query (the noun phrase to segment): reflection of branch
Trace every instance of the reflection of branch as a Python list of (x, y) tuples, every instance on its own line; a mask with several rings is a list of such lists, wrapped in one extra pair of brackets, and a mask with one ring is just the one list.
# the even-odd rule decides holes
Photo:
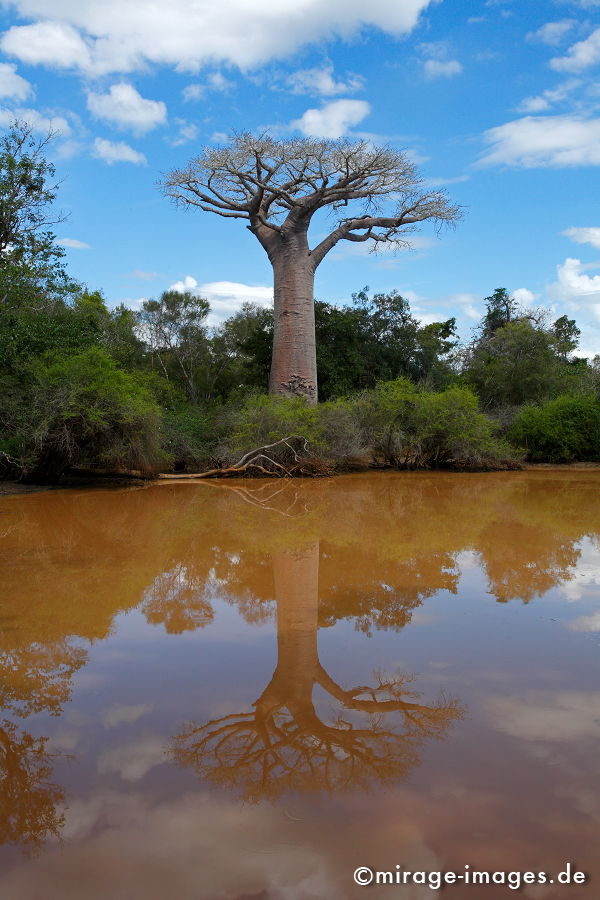
[[(256, 489), (243, 485), (217, 481), (205, 480), (203, 484), (224, 491), (231, 491), (245, 501), (254, 506), (276, 512), (285, 517), (293, 518), (303, 515), (308, 512), (308, 504), (303, 504), (301, 510), (293, 510), (298, 503), (299, 497), (299, 491), (293, 488), (287, 478), (282, 484), (278, 484), (277, 488), (273, 491), (273, 485), (271, 481), (267, 484), (262, 484)], [(293, 499), (283, 511), (268, 502), (280, 495), (286, 496), (293, 491)], [(160, 475), (161, 479), (168, 479), (178, 480), (182, 478), (196, 478), (196, 476), (182, 475)], [(272, 492), (264, 498), (259, 495), (266, 490)]]

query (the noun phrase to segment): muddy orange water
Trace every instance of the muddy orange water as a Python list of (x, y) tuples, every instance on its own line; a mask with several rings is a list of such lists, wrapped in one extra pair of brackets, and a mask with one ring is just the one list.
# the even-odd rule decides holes
[[(521, 897), (600, 898), (600, 471), (545, 471), (486, 474), (372, 474), (302, 482), (164, 483), (137, 488), (68, 490), (0, 498), (2, 593), (0, 618), (0, 896), (4, 900), (297, 900), (398, 897), (413, 900), (442, 896), (460, 900), (516, 896), (509, 884), (474, 887), (463, 878), (439, 893), (422, 884), (357, 886), (352, 873), (361, 865), (378, 872), (543, 872), (556, 883), (524, 887)], [(590, 879), (584, 885), (557, 884), (567, 863)]]

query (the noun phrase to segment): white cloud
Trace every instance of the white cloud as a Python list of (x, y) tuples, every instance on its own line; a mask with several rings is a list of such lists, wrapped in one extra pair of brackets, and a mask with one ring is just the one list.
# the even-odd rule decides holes
[(86, 71), (92, 67), (90, 48), (75, 27), (64, 22), (46, 20), (33, 24), (22, 26), (13, 26), (0, 37), (0, 47), (4, 53), (16, 57), (26, 64), (40, 64), (63, 69), (77, 68)]
[(60, 246), (65, 247), (71, 249), (77, 249), (82, 250), (87, 249), (91, 249), (89, 244), (76, 239), (66, 238), (60, 238), (55, 242)]
[(17, 74), (15, 65), (7, 63), (0, 63), (0, 97), (8, 97), (20, 101), (25, 100), (33, 94), (33, 88), (27, 80)]
[(177, 135), (168, 140), (172, 147), (180, 146), (197, 139), (199, 133), (199, 129), (197, 125), (180, 118), (175, 118), (174, 122), (178, 127)]
[(182, 91), (182, 95), (184, 102), (195, 102), (203, 98), (209, 90), (224, 93), (228, 93), (235, 87), (235, 83), (218, 72), (214, 72), (209, 75), (205, 84), (199, 83), (193, 83), (185, 87)]
[(461, 175), (459, 176), (443, 178), (445, 177), (428, 178), (426, 180), (427, 186), (432, 187), (436, 187), (465, 182), (471, 177), (468, 175)]
[(549, 22), (539, 28), (535, 31), (529, 32), (526, 36), (526, 40), (534, 42), (538, 41), (551, 46), (557, 46), (575, 24), (575, 20), (571, 19), (567, 19), (555, 22)]
[(315, 94), (325, 96), (332, 96), (343, 93), (352, 93), (363, 88), (365, 80), (359, 75), (348, 75), (346, 80), (335, 81), (333, 65), (329, 63), (322, 66), (296, 71), (286, 79), (286, 84), (294, 94)]
[(424, 59), (423, 61), (424, 73), (427, 79), (440, 78), (447, 78), (452, 77), (461, 73), (463, 69), (462, 65), (458, 60), (450, 58), (451, 45), (446, 41), (440, 41), (436, 42), (427, 42), (419, 45), (419, 50)]
[(185, 102), (195, 102), (203, 98), (206, 90), (206, 86), (199, 83), (193, 83), (186, 86), (182, 91), (182, 97)]
[(579, 740), (587, 738), (600, 738), (600, 692), (587, 692), (565, 691), (554, 694), (547, 692), (536, 692), (522, 697), (489, 699), (488, 709), (494, 727), (498, 730), (526, 741), (542, 741), (563, 742)]
[(225, 281), (198, 284), (196, 279), (188, 275), (183, 279), (171, 285), (169, 289), (179, 291), (190, 291), (209, 300), (212, 309), (206, 323), (211, 326), (216, 325), (237, 312), (244, 302), (251, 302), (267, 308), (273, 306), (273, 288), (264, 286), (252, 286), (241, 283)]
[(562, 57), (557, 57), (551, 60), (550, 64), (556, 71), (576, 72), (580, 72), (600, 61), (600, 28), (596, 28), (587, 39), (576, 43), (570, 47), (566, 55)]
[(424, 70), (426, 77), (430, 79), (442, 77), (447, 78), (460, 74), (463, 70), (461, 63), (457, 60), (445, 60), (429, 59), (424, 62)]
[[(583, 299), (600, 301), (600, 275), (588, 275), (585, 270), (590, 267), (582, 264), (580, 260), (575, 258), (567, 258), (563, 264), (557, 266), (557, 281), (547, 289), (551, 297), (559, 301), (574, 302)], [(599, 266), (591, 266), (596, 269)]]
[(510, 297), (515, 300), (520, 304), (527, 306), (531, 305), (537, 299), (537, 295), (527, 288), (519, 288), (510, 292)]
[(143, 98), (133, 86), (124, 82), (110, 86), (108, 93), (103, 94), (92, 92), (88, 92), (87, 103), (88, 108), (96, 118), (103, 120), (115, 125), (119, 128), (131, 129), (136, 134), (144, 134), (167, 121), (167, 109), (164, 102)]
[(5, 108), (0, 108), (0, 126), (8, 126), (16, 119), (26, 122), (30, 127), (34, 131), (44, 135), (51, 131), (57, 133), (58, 136), (63, 137), (70, 135), (71, 131), (71, 127), (64, 116), (45, 115), (34, 109), (26, 108), (9, 109)]
[(525, 117), (488, 130), (484, 134), (484, 140), (492, 147), (477, 165), (503, 164), (527, 168), (540, 167), (566, 167), (590, 165), (600, 165), (600, 118), (589, 119), (565, 115), (566, 116)]
[(291, 55), (306, 44), (338, 37), (347, 39), (368, 27), (374, 27), (396, 36), (407, 34), (416, 26), (421, 13), (437, 0), (383, 0), (366, 5), (363, 0), (297, 0), (293, 3), (266, 3), (262, 0), (223, 0), (219, 3), (173, 0), (168, 4), (157, 5), (155, 0), (140, 0), (125, 4), (117, 0), (53, 0), (50, 22), (48, 0), (13, 0), (20, 16), (34, 21), (31, 25), (13, 26), (3, 35), (0, 45), (4, 52), (32, 64), (38, 63), (58, 68), (76, 68), (88, 74), (134, 71), (148, 63), (176, 66), (179, 71), (196, 71), (208, 63), (222, 62), (246, 69)]
[(210, 74), (207, 79), (209, 88), (218, 92), (228, 93), (235, 87), (235, 83), (231, 80), (225, 77), (222, 73), (217, 71)]
[(340, 99), (326, 104), (319, 109), (309, 109), (298, 119), (292, 122), (291, 126), (298, 129), (305, 135), (320, 138), (337, 138), (347, 135), (351, 127), (361, 122), (370, 112), (370, 104), (362, 100)]
[(569, 79), (555, 89), (547, 90), (540, 95), (528, 97), (523, 100), (519, 106), (519, 111), (526, 113), (534, 113), (543, 112), (551, 108), (553, 104), (559, 103), (566, 99), (572, 92), (582, 84), (581, 79)]
[(570, 227), (561, 233), (575, 242), (581, 244), (589, 244), (598, 249), (600, 249), (600, 227)]
[(135, 150), (124, 142), (115, 142), (100, 138), (96, 138), (93, 147), (93, 155), (109, 164), (120, 162), (128, 162), (145, 165), (147, 161), (144, 154)]

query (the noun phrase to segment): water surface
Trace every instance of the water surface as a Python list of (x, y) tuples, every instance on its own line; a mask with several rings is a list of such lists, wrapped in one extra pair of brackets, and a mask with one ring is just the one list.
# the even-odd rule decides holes
[[(570, 861), (590, 876), (586, 887), (530, 886), (521, 895), (534, 898), (600, 897), (600, 552), (600, 472), (548, 470), (489, 474), (371, 474), (302, 482), (163, 483), (142, 488), (57, 491), (0, 499), (2, 598), (0, 611), (0, 895), (5, 900), (164, 900), (338, 900), (366, 895), (351, 879), (359, 864), (382, 870), (494, 869), (559, 871)], [(451, 887), (442, 893), (458, 900), (515, 895), (508, 887)], [(440, 896), (424, 887), (371, 886), (367, 897), (401, 896), (410, 900)]]

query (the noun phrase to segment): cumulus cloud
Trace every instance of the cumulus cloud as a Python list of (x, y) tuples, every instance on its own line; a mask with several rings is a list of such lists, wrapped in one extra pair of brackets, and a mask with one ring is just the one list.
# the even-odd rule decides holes
[(238, 311), (244, 302), (252, 302), (264, 307), (270, 307), (273, 303), (273, 288), (265, 286), (253, 286), (235, 282), (222, 281), (199, 284), (196, 279), (188, 275), (183, 279), (176, 282), (170, 286), (170, 290), (182, 291), (190, 291), (209, 300), (211, 311), (206, 322), (211, 326), (218, 324)]
[(566, 19), (559, 21), (546, 23), (535, 31), (529, 32), (526, 36), (527, 40), (533, 42), (540, 42), (552, 46), (558, 45), (575, 24), (575, 20), (571, 19)]
[(71, 249), (80, 249), (78, 250), (91, 249), (90, 245), (82, 241), (65, 237), (57, 240), (56, 243), (60, 246)]
[(7, 63), (0, 63), (0, 97), (13, 99), (21, 101), (28, 99), (33, 93), (33, 89), (30, 83), (25, 79), (16, 73), (16, 65)]
[(144, 154), (135, 150), (125, 142), (115, 142), (100, 138), (96, 138), (93, 145), (93, 155), (109, 164), (113, 164), (117, 162), (128, 162), (139, 165), (143, 165), (147, 164), (147, 160)]
[(96, 118), (106, 121), (122, 129), (129, 129), (138, 134), (144, 134), (167, 121), (167, 109), (164, 102), (143, 98), (131, 84), (122, 82), (111, 86), (108, 92), (103, 94), (89, 91), (87, 99), (88, 108)]
[(594, 65), (600, 61), (600, 28), (596, 28), (587, 39), (576, 43), (570, 47), (566, 55), (562, 57), (557, 57), (551, 60), (550, 64), (556, 71), (573, 72), (580, 72)]
[(587, 118), (565, 115), (540, 117), (528, 116), (488, 130), (484, 134), (484, 139), (490, 146), (489, 152), (483, 156), (478, 165), (502, 164), (527, 168), (540, 167), (570, 167), (588, 165), (600, 165), (600, 118)]
[(71, 133), (71, 128), (66, 118), (58, 115), (46, 115), (34, 109), (26, 108), (9, 109), (5, 108), (0, 108), (0, 126), (8, 126), (16, 119), (26, 122), (33, 131), (45, 135), (50, 131), (54, 132), (61, 137), (68, 137)]
[(13, 26), (0, 37), (0, 47), (5, 54), (16, 57), (26, 64), (40, 64), (62, 69), (74, 68), (86, 71), (92, 69), (92, 58), (90, 48), (77, 29), (68, 23), (57, 21), (42, 21), (37, 23), (23, 26)]
[(0, 46), (4, 52), (31, 64), (42, 64), (63, 69), (75, 68), (89, 75), (133, 71), (149, 63), (174, 66), (181, 71), (197, 71), (204, 65), (217, 61), (247, 69), (277, 58), (285, 58), (307, 44), (337, 37), (348, 38), (368, 27), (374, 27), (396, 36), (407, 34), (415, 27), (422, 12), (437, 0), (383, 0), (366, 5), (363, 0), (297, 0), (293, 3), (275, 3), (264, 0), (225, 0), (217, 4), (205, 2), (191, 3), (187, 0), (173, 0), (169, 4), (157, 5), (154, 0), (136, 0), (135, 4), (124, 4), (119, 0), (54, 0), (50, 13), (47, 0), (14, 0), (13, 4), (22, 17), (35, 21), (28, 25), (13, 26), (3, 35)]
[(584, 244), (589, 244), (598, 249), (600, 249), (600, 227), (570, 227), (561, 233), (577, 243)]
[(327, 96), (332, 96), (344, 93), (352, 93), (363, 88), (365, 80), (359, 75), (348, 75), (345, 80), (335, 80), (333, 64), (329, 63), (322, 66), (296, 71), (287, 78), (286, 83), (293, 94), (309, 94)]
[(308, 109), (299, 119), (292, 121), (291, 126), (299, 130), (306, 136), (321, 138), (330, 138), (335, 139), (347, 135), (351, 127), (361, 122), (370, 112), (370, 104), (362, 100), (340, 99), (326, 104), (320, 108)]
[[(584, 299), (590, 301), (600, 301), (600, 275), (587, 275), (586, 268), (598, 268), (598, 266), (586, 266), (577, 258), (567, 258), (562, 265), (557, 265), (557, 281), (549, 289), (550, 296), (559, 301), (576, 302)], [(598, 307), (593, 307), (594, 314), (598, 315)]]

